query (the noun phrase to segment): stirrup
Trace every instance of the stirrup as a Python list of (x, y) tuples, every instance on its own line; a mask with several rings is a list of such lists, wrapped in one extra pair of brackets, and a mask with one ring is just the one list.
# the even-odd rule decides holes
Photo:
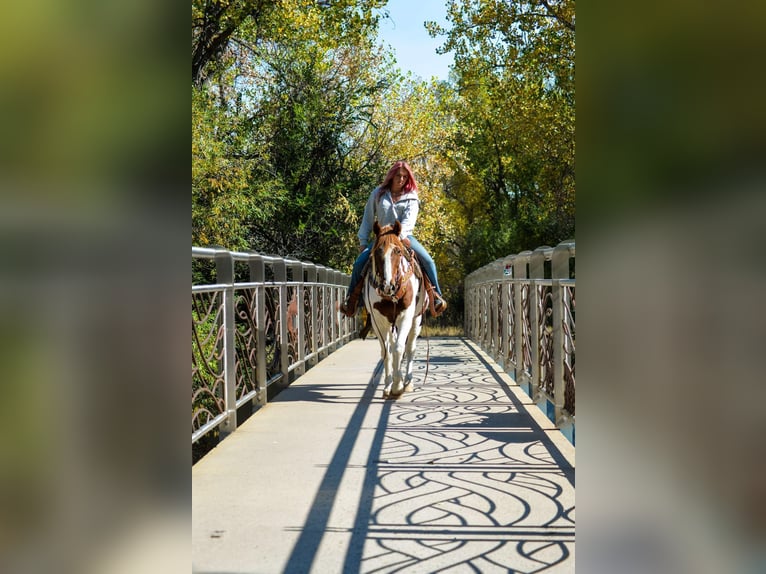
[(440, 316), (446, 310), (448, 305), (446, 300), (442, 296), (438, 294), (434, 291), (433, 294), (434, 300), (433, 305), (433, 309), (436, 317)]

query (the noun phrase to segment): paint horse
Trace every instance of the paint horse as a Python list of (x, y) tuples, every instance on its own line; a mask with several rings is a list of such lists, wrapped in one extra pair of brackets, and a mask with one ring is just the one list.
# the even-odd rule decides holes
[(412, 391), (413, 362), (417, 339), (420, 332), (422, 316), (427, 304), (426, 289), (414, 254), (409, 254), (400, 238), (401, 226), (398, 221), (392, 226), (381, 227), (376, 221), (373, 227), (376, 236), (370, 259), (371, 264), (365, 280), (364, 291), (365, 305), (381, 347), (381, 356), (385, 369), (385, 382), (383, 398), (396, 398), (406, 391)]

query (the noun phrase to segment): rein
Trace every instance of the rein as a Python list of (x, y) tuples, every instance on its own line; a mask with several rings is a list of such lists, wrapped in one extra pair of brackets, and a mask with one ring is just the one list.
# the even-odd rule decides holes
[[(384, 295), (381, 291), (382, 284), (378, 279), (377, 268), (371, 275), (371, 282), (380, 297), (396, 303), (404, 296), (408, 283), (414, 272), (414, 264), (408, 250), (407, 250), (402, 243), (401, 248), (409, 267), (402, 276), (399, 268), (397, 271), (397, 291), (391, 296)], [(384, 235), (392, 234), (394, 232), (389, 232)]]
[(427, 379), (430, 365), (430, 338), (428, 335), (427, 324), (426, 319), (426, 315), (424, 312), (422, 315), (422, 322), (424, 334), (427, 344), (426, 369), (424, 376), (423, 381), (420, 385), (424, 385)]

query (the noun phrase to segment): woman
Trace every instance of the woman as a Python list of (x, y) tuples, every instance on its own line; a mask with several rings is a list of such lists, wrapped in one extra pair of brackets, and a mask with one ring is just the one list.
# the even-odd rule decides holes
[(414, 238), (413, 233), (419, 210), (419, 201), (417, 193), (417, 183), (409, 165), (403, 161), (396, 161), (389, 170), (381, 185), (373, 190), (366, 204), (363, 218), (358, 234), (360, 245), (360, 253), (354, 264), (346, 299), (339, 309), (347, 316), (354, 316), (361, 289), (355, 289), (360, 282), (362, 272), (369, 258), (374, 241), (369, 241), (375, 219), (381, 226), (392, 225), (398, 220), (402, 226), (400, 236), (405, 244), (409, 244), (417, 255), (423, 270), (434, 288), (434, 310), (438, 316), (448, 307), (442, 296), (438, 281), (435, 263), (423, 246)]

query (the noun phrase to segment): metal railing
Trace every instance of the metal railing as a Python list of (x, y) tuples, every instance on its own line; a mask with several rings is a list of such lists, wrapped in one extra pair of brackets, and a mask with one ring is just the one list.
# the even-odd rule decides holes
[[(213, 284), (192, 285), (192, 444), (219, 426), (222, 437), (234, 431), (237, 425), (237, 409), (249, 402), (256, 408), (267, 404), (267, 389), (272, 385), (288, 386), (291, 377), (300, 376), (310, 367), (353, 338), (358, 326), (355, 318), (348, 318), (337, 312), (337, 305), (343, 301), (350, 276), (320, 265), (258, 254), (206, 248), (192, 247), (192, 260), (209, 260), (209, 275), (216, 277)], [(236, 281), (235, 277), (246, 277), (247, 281)]]
[(575, 401), (575, 281), (574, 276), (575, 242), (562, 242), (556, 248), (544, 247), (499, 259), (471, 273), (465, 280), (465, 331), (482, 349), (502, 366), (560, 429), (574, 443)]

